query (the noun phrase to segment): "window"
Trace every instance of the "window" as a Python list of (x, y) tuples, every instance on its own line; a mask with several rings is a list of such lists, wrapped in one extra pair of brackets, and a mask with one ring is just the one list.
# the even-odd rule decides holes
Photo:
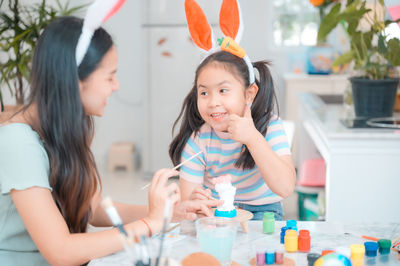
[(307, 0), (273, 0), (273, 11), (274, 17), (273, 30), (274, 40), (276, 46), (286, 47), (303, 46), (315, 45), (317, 37), (319, 19), (318, 10)]

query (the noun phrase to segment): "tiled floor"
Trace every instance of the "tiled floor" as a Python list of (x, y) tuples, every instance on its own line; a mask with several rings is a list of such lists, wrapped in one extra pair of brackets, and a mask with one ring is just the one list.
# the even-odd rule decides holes
[[(142, 177), (143, 175), (139, 172), (130, 172), (122, 171), (108, 172), (105, 167), (99, 165), (99, 169), (102, 181), (103, 191), (103, 196), (109, 196), (115, 201), (140, 205), (147, 204), (147, 189), (141, 190), (143, 186), (150, 182), (150, 180)], [(297, 219), (297, 196), (294, 192), (291, 196), (283, 201), (283, 206), (285, 214), (284, 219)], [(178, 180), (174, 179), (170, 182), (178, 182)]]

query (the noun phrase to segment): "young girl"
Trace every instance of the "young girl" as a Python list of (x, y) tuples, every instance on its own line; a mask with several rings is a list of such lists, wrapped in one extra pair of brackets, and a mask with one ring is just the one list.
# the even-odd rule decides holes
[[(82, 58), (76, 57), (77, 44), (82, 32), (83, 20), (72, 17), (63, 17), (53, 22), (45, 29), (38, 42), (32, 63), (31, 78), (31, 93), (27, 105), (18, 113), (3, 123), (0, 130), (0, 265), (73, 265), (84, 264), (92, 259), (110, 254), (122, 249), (119, 232), (116, 228), (100, 232), (86, 233), (88, 223), (97, 226), (113, 226), (100, 205), (102, 199), (100, 179), (90, 147), (94, 132), (92, 116), (102, 116), (109, 96), (120, 87), (116, 77), (117, 65), (117, 54), (110, 35), (102, 28), (97, 29), (91, 38), (89, 47), (84, 52)], [(164, 206), (167, 199), (174, 203), (173, 219), (195, 219), (195, 212), (201, 209), (206, 212), (214, 202), (196, 202), (192, 201), (180, 202), (180, 193), (177, 184), (166, 185), (170, 176), (177, 175), (176, 171), (163, 169), (155, 173), (149, 191), (149, 206), (139, 206), (117, 203), (115, 205), (123, 221), (125, 229), (140, 235), (151, 235), (158, 232), (162, 228)]]
[[(185, 99), (181, 112), (173, 127), (182, 119), (179, 132), (170, 145), (170, 157), (175, 165), (185, 158), (202, 151), (201, 155), (180, 168), (180, 186), (183, 199), (200, 199), (218, 197), (215, 192), (212, 180), (216, 177), (228, 174), (232, 176), (232, 185), (236, 187), (235, 202), (240, 208), (253, 212), (255, 220), (261, 220), (265, 211), (274, 212), (276, 219), (281, 220), (283, 213), (280, 200), (288, 196), (293, 192), (295, 183), (295, 174), (285, 133), (280, 119), (273, 113), (276, 100), (273, 83), (267, 62), (263, 61), (252, 63), (243, 48), (239, 46), (243, 28), (239, 4), (237, 0), (223, 0), (220, 11), (220, 27), (225, 36), (216, 43), (213, 39), (212, 29), (200, 7), (194, 0), (185, 0), (185, 9), (190, 33), (195, 44), (208, 55), (196, 70), (194, 86)], [(255, 77), (254, 68), (259, 72), (259, 80)]]
[(218, 197), (212, 183), (212, 179), (221, 175), (230, 174), (232, 178), (232, 183), (236, 188), (235, 201), (239, 207), (254, 213), (254, 219), (262, 219), (263, 213), (267, 211), (274, 212), (276, 219), (282, 219), (283, 213), (280, 200), (288, 196), (293, 192), (295, 181), (295, 172), (292, 163), (289, 148), (281, 120), (273, 113), (275, 97), (272, 79), (266, 62), (257, 62), (252, 65), (259, 71), (260, 80), (256, 80), (254, 84), (249, 84), (249, 70), (243, 59), (225, 51), (219, 51), (207, 57), (199, 66), (196, 71), (194, 86), (185, 99), (183, 105), (182, 110), (174, 126), (182, 119), (179, 132), (170, 145), (170, 157), (175, 165), (202, 150), (202, 154), (180, 168), (180, 186), (183, 199), (201, 199), (210, 197), (210, 189), (213, 197)]

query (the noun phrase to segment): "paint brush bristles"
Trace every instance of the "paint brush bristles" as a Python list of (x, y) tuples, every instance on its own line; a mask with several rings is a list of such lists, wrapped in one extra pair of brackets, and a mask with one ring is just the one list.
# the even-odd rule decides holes
[(117, 227), (121, 233), (122, 234), (125, 236), (129, 236), (128, 235), (123, 226), (122, 220), (121, 219), (115, 207), (114, 206), (110, 197), (105, 197), (101, 203), (102, 206), (106, 212), (111, 221), (113, 225)]
[[(176, 170), (177, 169), (181, 166), (188, 162), (202, 153), (202, 151), (200, 151), (184, 161), (173, 168), (172, 169), (172, 170)], [(149, 187), (151, 183), (149, 183), (145, 185), (140, 189), (143, 190), (148, 187)]]

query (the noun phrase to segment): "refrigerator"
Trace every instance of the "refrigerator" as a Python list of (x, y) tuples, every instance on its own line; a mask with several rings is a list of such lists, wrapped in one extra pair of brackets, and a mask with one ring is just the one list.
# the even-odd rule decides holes
[[(184, 9), (184, 0), (148, 0), (143, 3), (143, 20), (142, 27), (144, 52), (142, 57), (145, 76), (144, 80), (145, 102), (145, 136), (143, 148), (142, 168), (144, 175), (152, 176), (155, 171), (161, 168), (169, 168), (173, 166), (168, 154), (169, 145), (172, 140), (172, 130), (173, 124), (179, 114), (184, 99), (192, 87), (196, 69), (203, 56), (198, 48), (192, 43), (187, 26), (186, 17)], [(222, 0), (198, 0), (197, 2), (202, 8), (207, 17), (216, 37), (222, 36), (218, 25), (219, 12)]]

